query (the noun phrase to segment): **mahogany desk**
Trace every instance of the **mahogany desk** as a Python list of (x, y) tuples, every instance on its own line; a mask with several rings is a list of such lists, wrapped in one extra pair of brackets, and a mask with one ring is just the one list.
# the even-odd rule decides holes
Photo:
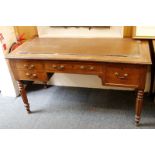
[(45, 83), (49, 80), (49, 74), (54, 73), (66, 73), (85, 74), (89, 74), (96, 75), (100, 77), (103, 85), (112, 86), (116, 86), (133, 88), (137, 90), (136, 104), (135, 113), (135, 120), (136, 124), (139, 124), (141, 114), (143, 99), (145, 84), (146, 80), (147, 66), (151, 64), (151, 61), (149, 53), (149, 46), (147, 41), (140, 41), (129, 39), (115, 39), (109, 38), (103, 39), (86, 38), (88, 39), (76, 38), (36, 38), (26, 42), (19, 47), (15, 51), (5, 56), (9, 61), (13, 74), (18, 83), (19, 89), (25, 106), (28, 113), (30, 113), (30, 108), (27, 97), (26, 92), (23, 86), (23, 80), (37, 81), (41, 81)]

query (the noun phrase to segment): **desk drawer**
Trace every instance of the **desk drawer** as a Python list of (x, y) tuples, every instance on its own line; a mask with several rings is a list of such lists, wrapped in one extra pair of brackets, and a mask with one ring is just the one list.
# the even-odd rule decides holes
[(140, 81), (141, 73), (141, 69), (143, 69), (139, 66), (133, 65), (117, 64), (108, 64), (107, 66), (106, 64), (105, 75), (105, 83), (106, 85), (127, 86), (131, 86), (135, 87), (139, 85)]
[(76, 64), (74, 65), (74, 69), (77, 73), (88, 74), (99, 74), (103, 71), (102, 70), (101, 64), (87, 63), (78, 63), (80, 64)]
[(35, 60), (31, 61), (33, 60), (17, 60), (13, 63), (15, 64), (15, 68), (18, 69), (34, 70), (43, 70), (44, 66), (43, 63), (39, 62), (38, 62)]
[(69, 62), (47, 62), (45, 65), (45, 70), (49, 72), (57, 72), (72, 73), (87, 74), (96, 74), (101, 73), (102, 68), (101, 65), (99, 65), (91, 63), (85, 63), (73, 62), (67, 63)]
[(38, 81), (47, 81), (47, 77), (46, 73), (42, 72), (31, 71), (23, 70), (15, 70), (16, 78), (16, 80), (23, 80)]
[(45, 70), (49, 72), (69, 72), (73, 71), (74, 65), (72, 63), (58, 62), (56, 61), (50, 62), (51, 61), (45, 63)]

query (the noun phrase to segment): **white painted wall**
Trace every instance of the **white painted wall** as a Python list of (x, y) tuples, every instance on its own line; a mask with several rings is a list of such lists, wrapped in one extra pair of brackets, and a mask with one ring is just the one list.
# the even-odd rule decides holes
[(99, 38), (108, 37), (122, 38), (123, 36), (123, 27), (119, 26), (111, 26), (110, 29), (104, 28), (93, 28), (89, 30), (89, 28), (80, 27), (78, 28), (72, 27), (68, 28), (60, 27), (56, 28), (58, 27), (42, 26), (38, 26), (37, 29), (38, 29), (38, 33), (40, 37), (68, 37), (72, 38), (76, 37), (85, 38), (91, 38), (95, 37)]
[(147, 37), (155, 37), (155, 26), (136, 26), (136, 36), (141, 37), (141, 36), (144, 37), (144, 36)]
[(18, 95), (19, 94), (16, 81), (14, 79), (10, 71), (10, 69), (4, 57), (4, 52), (8, 52), (9, 48), (14, 41), (15, 43), (16, 39), (14, 29), (12, 26), (0, 26), (0, 33), (2, 33), (4, 37), (6, 45), (7, 45), (7, 50), (5, 51), (3, 51), (1, 43), (0, 44), (0, 87), (1, 93), (3, 96), (7, 96), (14, 97)]

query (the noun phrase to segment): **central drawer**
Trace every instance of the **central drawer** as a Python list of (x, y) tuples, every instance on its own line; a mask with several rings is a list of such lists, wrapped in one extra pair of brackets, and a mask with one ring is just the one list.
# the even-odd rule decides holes
[(102, 65), (100, 64), (94, 63), (96, 64), (92, 63), (88, 63), (76, 62), (59, 62), (55, 61), (51, 62), (50, 61), (45, 63), (45, 69), (47, 72), (51, 72), (66, 73), (71, 73), (86, 74), (100, 74), (102, 71)]

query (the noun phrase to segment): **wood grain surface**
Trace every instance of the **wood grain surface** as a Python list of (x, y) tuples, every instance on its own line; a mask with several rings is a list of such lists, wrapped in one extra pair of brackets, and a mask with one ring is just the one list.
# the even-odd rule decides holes
[(151, 61), (149, 53), (149, 46), (147, 41), (143, 41), (135, 40), (127, 38), (118, 39), (110, 38), (98, 39), (100, 38), (36, 38), (34, 39), (26, 42), (19, 47), (14, 51), (6, 56), (6, 58), (15, 59), (32, 59), (61, 60), (90, 61), (111, 62), (130, 63), (145, 64), (151, 64)]

